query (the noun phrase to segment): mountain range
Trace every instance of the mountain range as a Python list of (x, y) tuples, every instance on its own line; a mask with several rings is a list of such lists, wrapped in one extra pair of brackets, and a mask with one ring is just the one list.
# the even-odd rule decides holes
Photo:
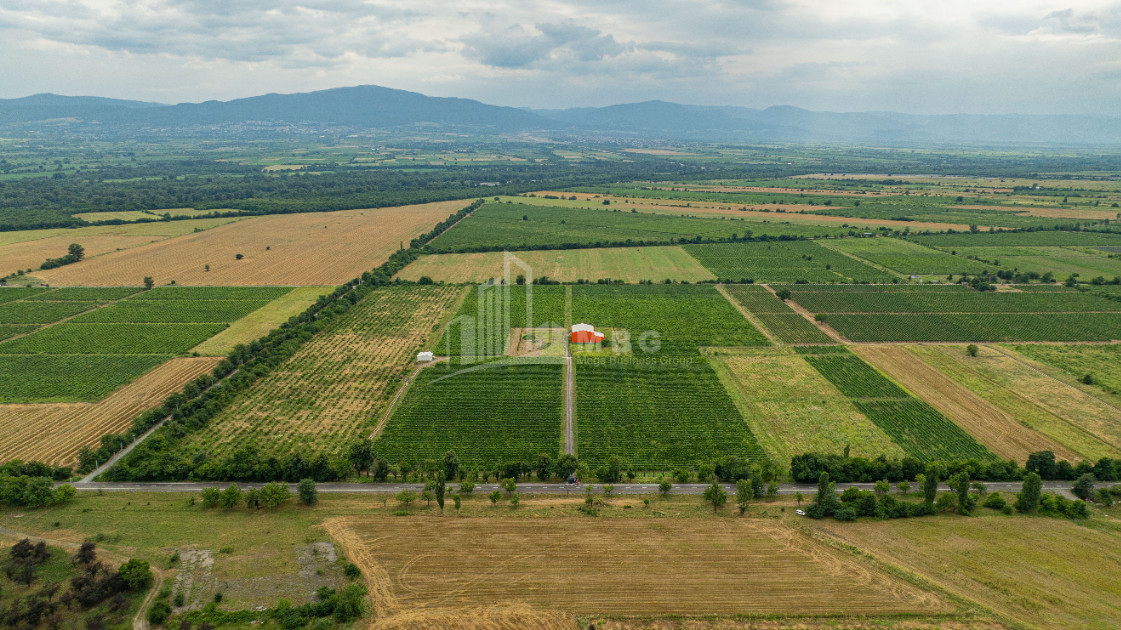
[(0, 129), (42, 129), (95, 130), (106, 135), (135, 132), (200, 132), (234, 126), (250, 126), (260, 132), (285, 133), (308, 129), (361, 130), (365, 129), (449, 131), (499, 135), (530, 133), (562, 138), (574, 136), (728, 142), (822, 142), (891, 145), (951, 144), (964, 145), (1086, 145), (1109, 146), (1121, 144), (1121, 118), (1083, 115), (920, 115), (883, 112), (834, 113), (812, 111), (790, 106), (775, 106), (760, 110), (745, 107), (684, 105), (660, 101), (555, 110), (533, 110), (491, 105), (468, 99), (436, 97), (378, 86), (359, 86), (293, 94), (270, 94), (234, 100), (169, 105), (95, 97), (74, 97), (45, 94), (0, 101)]

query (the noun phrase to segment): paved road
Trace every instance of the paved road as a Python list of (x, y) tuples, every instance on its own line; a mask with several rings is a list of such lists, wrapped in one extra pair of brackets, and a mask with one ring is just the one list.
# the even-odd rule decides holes
[[(225, 488), (231, 484), (225, 483), (197, 482), (80, 482), (73, 484), (79, 491), (196, 493), (208, 488)], [(421, 492), (425, 484), (415, 483), (321, 483), (316, 486), (321, 493), (388, 493), (395, 494), (406, 489)], [(527, 483), (517, 485), (521, 494), (577, 495), (585, 492), (585, 486), (554, 483)], [(657, 483), (636, 483), (632, 484), (615, 484), (613, 492), (617, 495), (638, 495), (659, 493)], [(816, 484), (791, 484), (780, 484), (779, 495), (792, 495), (799, 492), (808, 500), (817, 492)], [(670, 494), (702, 495), (708, 484), (674, 484)], [(1022, 488), (1020, 482), (993, 482), (985, 484), (988, 491), (1017, 492)], [(1071, 497), (1069, 482), (1044, 482), (1042, 491), (1058, 493)], [(475, 493), (486, 494), (502, 488), (496, 483), (476, 484)], [(851, 486), (871, 491), (874, 484), (868, 483), (836, 484), (839, 492)], [(241, 489), (260, 488), (263, 483), (239, 483)], [(729, 494), (734, 494), (734, 484), (721, 484)], [(596, 493), (602, 491), (602, 484), (594, 484)], [(457, 488), (459, 484), (449, 484), (449, 489)], [(948, 486), (942, 485), (940, 490), (949, 491)], [(290, 484), (291, 491), (295, 492), (296, 484)]]

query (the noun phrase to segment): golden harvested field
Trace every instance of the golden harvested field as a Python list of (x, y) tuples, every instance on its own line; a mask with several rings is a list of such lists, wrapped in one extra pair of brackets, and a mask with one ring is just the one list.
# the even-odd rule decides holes
[[(667, 278), (677, 281), (715, 280), (715, 276), (679, 246), (661, 247), (643, 247), (559, 250), (516, 252), (517, 257), (532, 267), (536, 278), (543, 276), (564, 282), (574, 282), (579, 279), (594, 281), (602, 278), (621, 279), (631, 283), (647, 280), (661, 281)], [(480, 283), (502, 276), (504, 255), (501, 251), (488, 253), (446, 254), (423, 256), (409, 265), (398, 274), (401, 279), (415, 281), (426, 275), (437, 282), (462, 283)]]
[[(902, 193), (888, 193), (881, 191), (854, 191), (823, 189), (814, 189), (750, 186), (712, 185), (705, 186), (686, 185), (679, 188), (684, 191), (701, 192), (763, 192), (781, 194), (807, 194), (837, 196), (851, 196), (867, 198), (877, 196), (897, 196)], [(654, 190), (670, 190), (679, 187), (670, 185), (651, 186)]]
[(499, 602), (572, 615), (643, 616), (765, 614), (874, 614), (950, 612), (951, 606), (938, 596), (880, 571), (864, 561), (804, 535), (781, 522), (769, 519), (699, 518), (666, 519), (504, 518), (455, 518), (407, 519), (379, 516), (353, 516), (328, 520), (324, 526), (344, 548), (347, 557), (363, 568), (375, 608), (373, 627), (391, 627), (394, 614), (429, 615), (436, 619), (458, 610), (465, 612)]
[(260, 216), (211, 230), (104, 256), (35, 274), (53, 286), (137, 286), (145, 276), (152, 276), (157, 285), (174, 283), (191, 286), (313, 285), (338, 285), (382, 264), (400, 245), (428, 231), (436, 224), (467, 205), (463, 200), (411, 206), (335, 212)]
[(143, 412), (159, 404), (168, 396), (193, 379), (212, 370), (221, 359), (215, 357), (174, 358), (96, 403), (0, 404), (0, 461), (15, 459), (40, 461), (56, 465), (73, 465), (82, 446), (96, 447), (102, 435), (124, 431)]
[(300, 348), (294, 356), (242, 394), (208, 424), (206, 431), (196, 432), (180, 448), (205, 450), (216, 458), (244, 444), (254, 444), (264, 453), (283, 455), (296, 450), (340, 454), (352, 441), (370, 434), (400, 383), (403, 372), (412, 366), (415, 353), (429, 341), (466, 292), (460, 286), (401, 286), (380, 287)]
[(1118, 457), (1121, 453), (1121, 410), (1081, 389), (1053, 377), (1040, 365), (1006, 347), (982, 345), (978, 357), (967, 357), (962, 346), (920, 345), (909, 349), (927, 364), (1016, 419), (1023, 426), (1047, 436), (1081, 458), (1096, 460), (1102, 457)]
[(1003, 459), (1012, 459), (1018, 462), (1026, 461), (1029, 453), (1046, 450), (1053, 451), (1059, 459), (1078, 460), (1077, 454), (1053, 439), (1021, 424), (1017, 418), (995, 406), (925, 363), (905, 347), (897, 345), (856, 345), (849, 348), (863, 359), (892, 378), (954, 422)]
[(971, 518), (942, 517), (860, 522), (847, 524), (827, 520), (814, 523), (814, 527), (849, 545), (853, 545), (882, 560), (919, 574), (961, 597), (972, 600), (1034, 628), (1117, 628), (1121, 612), (1121, 541), (1114, 519), (1107, 525), (1089, 526), (1059, 519), (996, 515), (982, 508), (983, 516)]
[[(87, 258), (140, 246), (195, 232), (195, 230), (206, 230), (239, 220), (234, 218), (173, 221), (109, 226), (96, 226), (68, 229), (32, 230), (0, 233), (0, 275), (5, 275), (20, 269), (38, 269), (45, 259), (66, 256), (68, 247), (72, 242), (84, 246)], [(139, 280), (133, 283), (139, 285)]]
[(246, 344), (258, 339), (309, 308), (319, 297), (332, 291), (335, 287), (299, 287), (233, 323), (227, 328), (190, 350), (201, 355), (226, 356), (238, 344)]
[(867, 418), (843, 395), (800, 356), (782, 351), (733, 351), (722, 349), (711, 352), (714, 368), (725, 383), (760, 444), (775, 461), (788, 464), (792, 456), (807, 452), (837, 453), (851, 444), (852, 454), (869, 458), (884, 455), (890, 458), (902, 458), (906, 454), (884, 432)]

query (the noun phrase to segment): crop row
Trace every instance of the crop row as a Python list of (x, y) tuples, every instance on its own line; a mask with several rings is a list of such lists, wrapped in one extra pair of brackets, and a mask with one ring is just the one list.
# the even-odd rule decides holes
[(924, 235), (911, 237), (914, 241), (933, 247), (1006, 246), (1098, 246), (1121, 245), (1121, 235), (1110, 233), (1075, 231), (1047, 231), (1011, 232), (991, 232)]
[(29, 298), (46, 291), (40, 288), (18, 287), (0, 287), (0, 303)]
[(51, 323), (81, 313), (97, 306), (98, 302), (56, 302), (34, 301), (17, 301), (0, 304), (0, 323), (7, 324), (26, 324), (35, 323), (42, 324)]
[(811, 312), (820, 313), (1031, 313), (1066, 312), (1121, 311), (1121, 303), (1073, 290), (1038, 292), (981, 292), (972, 290), (956, 291), (935, 290), (886, 293), (802, 291), (796, 288), (793, 292), (794, 300)]
[(0, 354), (182, 354), (226, 327), (226, 324), (201, 323), (179, 324), (83, 324), (67, 322), (37, 331), (33, 334), (0, 344)]
[(206, 430), (192, 434), (181, 446), (189, 452), (206, 453), (215, 466), (221, 465), (222, 459), (247, 444), (255, 445), (263, 457), (282, 457), (295, 453), (325, 453), (333, 457), (343, 453), (350, 443), (371, 433), (400, 382), (404, 372), (463, 290), (458, 286), (380, 286), (309, 341), (299, 351), (231, 403), (229, 407), (210, 421)]
[(0, 324), (0, 341), (21, 334), (34, 330), (38, 327), (34, 325), (22, 325)]
[(80, 301), (107, 302), (126, 298), (142, 290), (138, 287), (67, 287), (38, 293), (27, 298), (27, 300), (44, 301)]
[(100, 400), (122, 384), (133, 380), (168, 359), (166, 355), (117, 356), (70, 355), (0, 355), (0, 381), (5, 384), (0, 393), (0, 403), (90, 402)]
[(893, 439), (907, 454), (921, 461), (960, 461), (970, 459), (985, 461), (994, 458), (993, 454), (962, 429), (925, 402), (912, 398), (891, 400), (853, 400), (856, 407)]
[(904, 274), (947, 274), (978, 273), (990, 267), (980, 262), (907, 241), (891, 238), (877, 238), (873, 239), (844, 239), (831, 244), (840, 250)]
[(717, 277), (731, 281), (752, 280), (758, 282), (863, 282), (890, 281), (892, 276), (852, 258), (831, 250), (812, 241), (725, 243), (699, 245), (686, 245), (685, 249)]
[(794, 312), (789, 306), (764, 287), (756, 285), (743, 284), (725, 285), (724, 290), (742, 307), (753, 314), (772, 313), (781, 313), (788, 314)]
[[(458, 311), (434, 350), (439, 354), (454, 357), (467, 356), (496, 357), (504, 354), (511, 328), (527, 327), (526, 316), (532, 317), (532, 326), (539, 327), (550, 325), (560, 327), (564, 326), (566, 291), (565, 286), (549, 285), (521, 286), (482, 285), (470, 288)], [(505, 304), (509, 304), (509, 326), (503, 320)], [(527, 300), (527, 288), (532, 298)], [(527, 313), (527, 302), (530, 309)]]
[(575, 367), (576, 391), (577, 455), (594, 467), (601, 464), (613, 455), (619, 455), (634, 469), (661, 470), (732, 456), (763, 460), (766, 456), (709, 363), (696, 359), (687, 363), (659, 363), (627, 362), (600, 364), (578, 362)]
[(923, 461), (939, 460), (952, 461), (974, 458), (988, 460), (996, 457), (960, 427), (923, 401), (916, 399), (874, 368), (842, 346), (795, 348), (812, 366), (851, 400), (864, 415), (881, 429), (910, 456)]
[(541, 452), (555, 456), (563, 450), (562, 435), (564, 411), (563, 388), (563, 364), (505, 365), (491, 364), (484, 369), (456, 373), (455, 368), (425, 369), (405, 396), (375, 446), (378, 455), (391, 461), (418, 464), (427, 459), (441, 459), (447, 451), (454, 449), (462, 465), (494, 469), (508, 462), (533, 462)]
[(1101, 313), (1053, 314), (840, 314), (828, 316), (828, 323), (845, 337), (858, 342), (899, 341), (931, 341), (954, 342), (982, 341), (989, 342), (1020, 341), (1110, 341), (1121, 337), (1121, 313)]
[(255, 300), (141, 300), (129, 299), (87, 313), (72, 320), (81, 323), (231, 323), (266, 305), (269, 301)]
[[(612, 344), (619, 336), (615, 331), (626, 330), (635, 354), (655, 354), (665, 356), (696, 356), (701, 346), (746, 346), (769, 345), (764, 336), (712, 285), (578, 285), (572, 288), (573, 298), (572, 314), (574, 322), (586, 322), (609, 334), (607, 341)], [(643, 334), (646, 340), (643, 349)]]
[(248, 300), (268, 302), (278, 298), (291, 291), (291, 287), (247, 287), (225, 286), (197, 287), (175, 286), (165, 286), (146, 291), (133, 297), (134, 300)]
[(765, 313), (756, 316), (759, 320), (773, 335), (785, 344), (825, 344), (834, 343), (834, 340), (811, 322), (798, 313), (781, 314), (777, 313)]

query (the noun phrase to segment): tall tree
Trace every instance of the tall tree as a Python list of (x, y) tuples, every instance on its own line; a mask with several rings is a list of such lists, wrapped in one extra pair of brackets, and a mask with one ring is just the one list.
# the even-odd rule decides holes
[(1033, 513), (1038, 510), (1040, 502), (1042, 486), (1042, 479), (1040, 475), (1033, 472), (1030, 472), (1025, 475), (1021, 491), (1018, 496), (1015, 506), (1016, 510), (1022, 513)]
[(712, 504), (715, 514), (719, 507), (723, 506), (727, 500), (727, 493), (719, 483), (718, 481), (714, 480), (704, 493), (704, 497), (706, 501)]

